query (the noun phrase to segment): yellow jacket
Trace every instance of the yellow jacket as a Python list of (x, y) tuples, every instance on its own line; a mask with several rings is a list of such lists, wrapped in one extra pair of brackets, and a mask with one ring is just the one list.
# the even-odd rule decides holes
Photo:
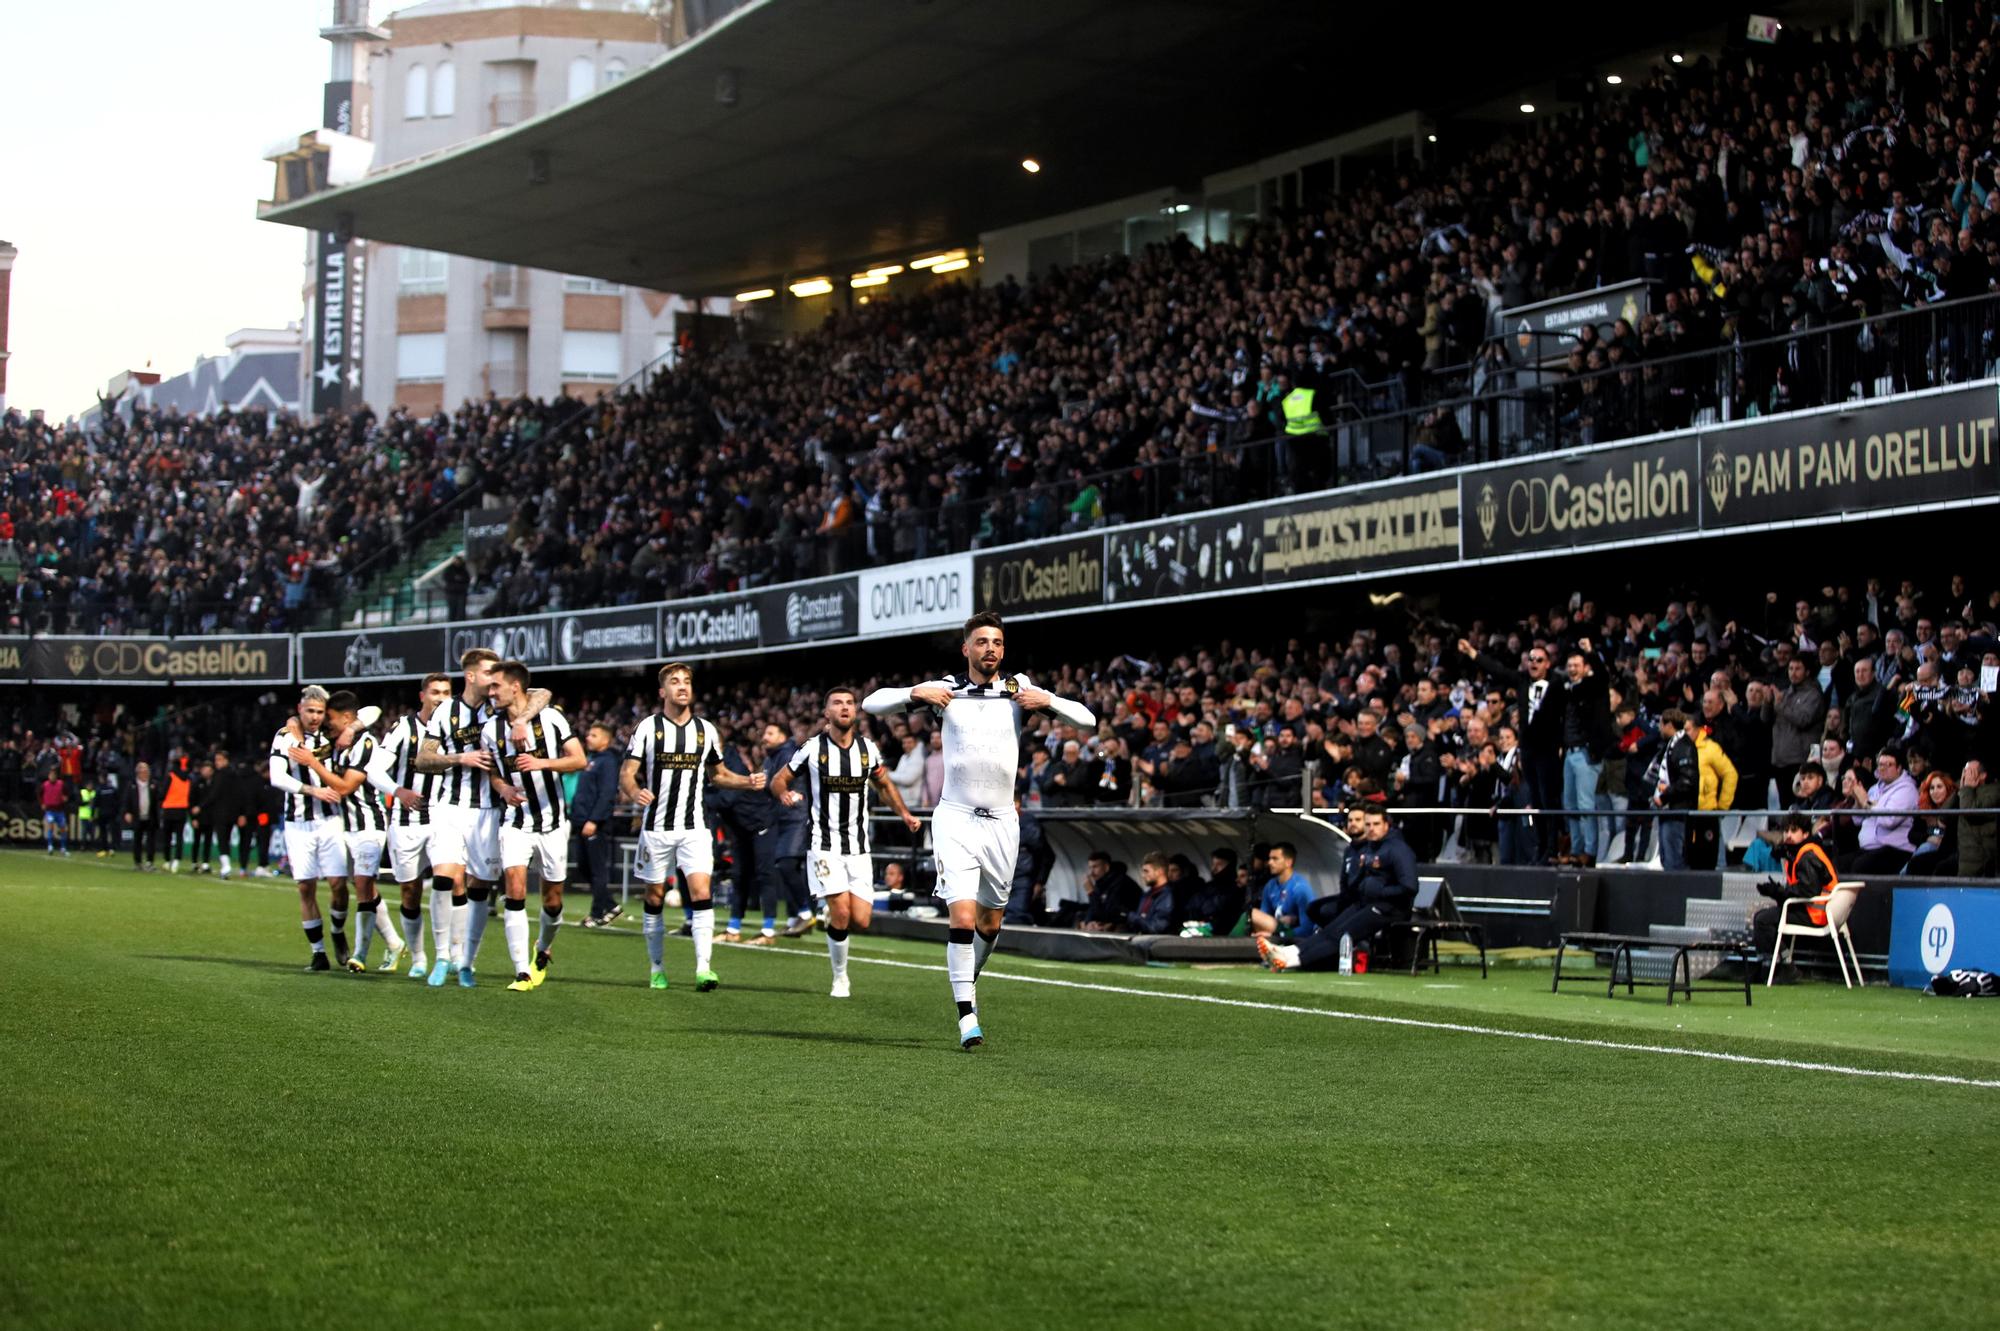
[(1713, 741), (1705, 728), (1696, 727), (1694, 731), (1700, 777), (1698, 808), (1706, 811), (1731, 808), (1738, 781), (1738, 774), (1733, 764), (1719, 744)]

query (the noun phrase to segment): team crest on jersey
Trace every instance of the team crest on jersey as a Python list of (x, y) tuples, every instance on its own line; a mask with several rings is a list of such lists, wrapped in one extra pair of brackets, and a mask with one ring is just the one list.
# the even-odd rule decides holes
[(1018, 677), (1010, 676), (1003, 683), (1002, 687), (1004, 692), (1010, 695), (1019, 694), (1021, 687)]

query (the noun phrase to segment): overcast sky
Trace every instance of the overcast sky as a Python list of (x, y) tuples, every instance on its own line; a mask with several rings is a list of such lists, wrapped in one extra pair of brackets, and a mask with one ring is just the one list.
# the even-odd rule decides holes
[(61, 0), (8, 6), (6, 44), (11, 56), (0, 91), (0, 237), (19, 247), (12, 283), (7, 405), (64, 417), (94, 405), (93, 393), (119, 370), (152, 367), (168, 377), (188, 370), (197, 355), (221, 353), (225, 334), (241, 326), (280, 326), (301, 319), (306, 231), (256, 221), (255, 202), (269, 196), (273, 168), (261, 159), (271, 146), (317, 126), (331, 49), (316, 33), (332, 11), (326, 0)]

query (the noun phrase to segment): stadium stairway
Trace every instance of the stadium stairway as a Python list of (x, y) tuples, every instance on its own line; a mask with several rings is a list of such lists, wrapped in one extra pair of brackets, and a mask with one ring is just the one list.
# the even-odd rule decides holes
[(444, 618), (444, 606), (419, 608), (418, 585), (452, 557), (462, 552), (462, 531), (455, 525), (420, 546), (414, 559), (402, 565), (386, 587), (381, 580), (343, 600), (337, 621), (344, 627), (379, 627)]
[[(1693, 897), (1686, 899), (1683, 925), (1652, 924), (1647, 932), (1666, 946), (1657, 949), (1635, 948), (1632, 953), (1633, 978), (1667, 980), (1674, 958), (1673, 945), (1707, 940), (1745, 930), (1749, 905), (1760, 898), (1755, 886), (1760, 879), (1757, 875), (1723, 874), (1721, 898)], [(1690, 953), (1691, 980), (1700, 981), (1724, 961), (1722, 954), (1712, 952)]]

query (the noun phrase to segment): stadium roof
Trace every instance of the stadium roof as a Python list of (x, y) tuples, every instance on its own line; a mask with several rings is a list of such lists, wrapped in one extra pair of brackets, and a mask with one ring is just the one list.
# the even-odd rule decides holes
[[(597, 94), (526, 123), (263, 213), (269, 221), (338, 230), (345, 216), (355, 236), (690, 294), (730, 291), (749, 279), (832, 270), (845, 263), (965, 242), (978, 232), (1063, 212), (1251, 162), (1405, 110), (1469, 102), (1607, 54), (1601, 4), (1549, 3), (1525, 23), (1517, 6), (1480, 6), (1444, 11), (1320, 0), (1102, 0), (998, 4), (969, 0), (761, 0), (734, 13), (653, 65)], [(1686, 33), (1725, 8), (1722, 4), (1627, 8), (1612, 39), (1620, 52)], [(1031, 176), (1018, 163), (1030, 155), (1045, 165)]]

